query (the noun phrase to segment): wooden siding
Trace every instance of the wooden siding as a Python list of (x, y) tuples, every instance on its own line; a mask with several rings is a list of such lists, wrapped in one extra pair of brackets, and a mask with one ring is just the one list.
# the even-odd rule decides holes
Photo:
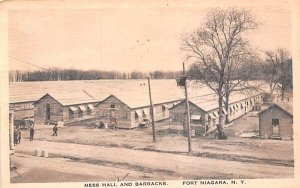
[[(71, 105), (77, 107), (82, 106), (84, 106), (87, 110), (81, 113), (79, 108), (78, 111), (74, 113), (71, 112), (70, 107), (71, 106), (67, 106), (63, 107), (63, 116), (62, 120), (64, 121), (65, 125), (75, 125), (73, 124), (69, 124), (73, 122), (84, 121), (90, 119), (92, 119), (96, 117), (97, 111), (95, 107), (93, 110), (88, 110), (88, 104), (80, 104), (76, 105)], [(94, 105), (97, 103), (88, 103)], [(80, 124), (75, 124), (78, 125)]]
[[(146, 119), (151, 119), (150, 112), (150, 106), (148, 106), (132, 109), (130, 108), (125, 104), (114, 96), (110, 96), (99, 104), (97, 107), (97, 113), (100, 120), (101, 121), (110, 125), (116, 124), (116, 127), (130, 129), (138, 127), (143, 120)], [(169, 110), (164, 106), (167, 105), (173, 104), (173, 102), (169, 102), (171, 103), (167, 103), (154, 105), (154, 117), (155, 121), (159, 121), (170, 118), (169, 117)], [(111, 121), (111, 113), (115, 113), (116, 118), (116, 122)], [(114, 105), (114, 108), (112, 108), (112, 105)], [(139, 115), (136, 112), (138, 111)]]
[[(82, 112), (82, 116), (79, 116), (79, 108), (78, 111), (72, 116), (70, 116), (70, 106), (63, 106), (57, 101), (52, 97), (50, 95), (46, 95), (38, 101), (35, 104), (34, 114), (34, 118), (35, 124), (45, 124), (46, 120), (46, 110), (48, 103), (50, 107), (50, 122), (52, 122), (63, 121), (65, 125), (70, 124), (68, 123), (74, 122), (81, 121), (94, 118), (96, 117), (96, 109), (91, 110), (91, 112), (87, 114), (87, 111)], [(79, 104), (77, 105), (71, 105), (78, 108), (81, 105), (88, 109), (88, 104)], [(94, 105), (97, 103), (88, 103)]]
[[(200, 124), (202, 125), (202, 128), (199, 124), (198, 128), (191, 120), (191, 126), (192, 130), (195, 130), (197, 135), (205, 133), (205, 132), (218, 124), (218, 116), (217, 118), (213, 118), (209, 117), (209, 114), (216, 113), (218, 114), (218, 109), (214, 109), (206, 112), (192, 103), (190, 101), (190, 116), (195, 115), (201, 115), (201, 120)], [(259, 97), (253, 96), (255, 97), (248, 98), (244, 100), (230, 104), (227, 112), (229, 121), (232, 121), (238, 118), (252, 110), (255, 104), (255, 102), (261, 102), (261, 98)], [(185, 102), (180, 103), (171, 109), (170, 110), (170, 117), (173, 123), (179, 123), (183, 125), (184, 127), (184, 131), (188, 130), (187, 129), (186, 109), (186, 105)], [(232, 111), (231, 112), (230, 107), (234, 107), (232, 106), (238, 106)], [(258, 98), (255, 101), (254, 98)], [(250, 102), (252, 98), (253, 102)]]
[[(200, 122), (196, 123), (191, 120), (191, 129), (196, 131), (196, 135), (200, 135), (205, 133), (206, 128), (204, 127), (207, 125), (206, 120), (207, 122), (206, 117), (207, 117), (206, 112), (198, 107), (192, 103), (190, 103), (190, 116), (196, 115), (200, 115), (201, 117)], [(181, 102), (176, 106), (171, 109), (170, 110), (170, 117), (172, 121), (172, 123), (178, 123), (182, 125), (183, 125), (183, 131), (185, 132), (187, 131), (187, 127), (186, 108), (186, 104), (185, 102)]]
[(30, 118), (34, 117), (34, 109), (33, 102), (23, 102), (19, 103), (14, 103), (9, 105), (14, 109), (14, 115), (15, 119), (21, 119)]
[(132, 128), (131, 121), (132, 116), (131, 113), (131, 109), (125, 104), (114, 96), (110, 96), (105, 100), (100, 103), (96, 108), (97, 108), (97, 116), (100, 120), (101, 121), (108, 124), (109, 125), (113, 126), (114, 125), (118, 128), (125, 128), (129, 129)]
[(293, 118), (286, 113), (281, 110), (281, 109), (275, 107), (271, 107), (259, 115), (259, 133), (260, 137), (267, 138), (271, 137), (273, 132), (272, 119), (279, 119), (279, 136), (284, 139), (293, 139)]
[[(138, 127), (141, 122), (145, 119), (147, 119), (151, 121), (150, 106), (145, 106), (147, 107), (142, 107), (133, 109), (131, 113), (131, 120), (132, 118), (131, 127), (133, 128)], [(161, 121), (167, 119), (169, 119), (170, 116), (169, 109), (166, 107), (173, 104), (173, 102), (168, 102), (170, 103), (158, 104), (154, 105), (154, 110), (153, 108), (154, 114), (154, 121), (156, 122)], [(139, 111), (144, 115), (136, 117), (136, 111)], [(142, 113), (146, 111), (148, 113), (144, 114), (146, 113)]]
[(35, 103), (34, 116), (34, 120), (35, 124), (45, 124), (46, 120), (46, 108), (48, 104), (50, 107), (50, 121), (54, 121), (53, 122), (57, 121), (61, 121), (63, 118), (63, 106), (59, 103), (53, 98), (49, 95), (47, 95)]

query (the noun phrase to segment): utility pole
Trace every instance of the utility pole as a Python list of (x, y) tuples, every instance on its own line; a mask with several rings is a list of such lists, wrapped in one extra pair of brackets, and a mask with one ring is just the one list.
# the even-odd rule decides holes
[(184, 81), (185, 95), (187, 115), (188, 131), (187, 129), (188, 133), (188, 148), (189, 154), (192, 154), (191, 137), (191, 131), (190, 118), (190, 114), (189, 103), (188, 99), (187, 84), (186, 82), (187, 78), (185, 70), (185, 65), (183, 61), (183, 77)]
[(152, 122), (152, 127), (153, 139), (153, 143), (156, 143), (155, 127), (154, 117), (154, 113), (152, 100), (151, 93), (150, 79), (149, 77), (147, 78), (148, 80), (149, 96), (150, 102), (150, 111)]

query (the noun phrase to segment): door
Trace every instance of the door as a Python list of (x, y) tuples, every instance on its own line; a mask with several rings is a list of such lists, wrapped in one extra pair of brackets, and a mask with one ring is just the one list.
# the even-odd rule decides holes
[(116, 111), (114, 110), (110, 110), (110, 124), (112, 125), (116, 125)]
[(50, 119), (50, 106), (48, 103), (46, 106), (46, 121), (49, 121)]
[(280, 134), (279, 125), (279, 119), (272, 119), (272, 134), (275, 135), (279, 135)]

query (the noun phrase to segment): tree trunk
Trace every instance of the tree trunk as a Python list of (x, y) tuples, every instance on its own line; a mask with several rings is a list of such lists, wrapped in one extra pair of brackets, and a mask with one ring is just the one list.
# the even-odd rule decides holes
[(276, 86), (276, 84), (273, 85), (271, 82), (270, 87), (271, 91), (270, 92), (270, 97), (269, 102), (271, 103), (275, 102), (273, 101), (274, 95), (273, 93)]
[(223, 98), (221, 94), (219, 94), (218, 105), (219, 103), (219, 114), (218, 112), (219, 116), (219, 123), (217, 127), (219, 129), (217, 129), (219, 134), (224, 133), (223, 124), (224, 124), (223, 121), (224, 117), (222, 112)]
[(282, 83), (281, 92), (281, 101), (284, 101), (285, 91), (286, 90), (284, 85)]
[(229, 93), (226, 93), (225, 99), (226, 97), (225, 101), (226, 99), (225, 104), (225, 109), (227, 112), (225, 122), (227, 125), (229, 122)]

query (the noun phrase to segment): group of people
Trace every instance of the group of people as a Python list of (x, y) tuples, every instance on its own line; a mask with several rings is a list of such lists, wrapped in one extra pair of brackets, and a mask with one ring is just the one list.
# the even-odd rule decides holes
[[(21, 131), (19, 126), (16, 126), (14, 130), (14, 145), (16, 145), (20, 143), (21, 143)], [(33, 141), (34, 137), (34, 131), (35, 133), (34, 127), (33, 125), (29, 127), (29, 136), (30, 134), (29, 140), (32, 141)], [(57, 136), (58, 134), (57, 135), (58, 130), (58, 126), (56, 123), (53, 128), (53, 132), (52, 136)]]
[[(14, 133), (14, 145), (20, 144), (21, 143), (21, 139), (22, 133), (19, 126), (17, 126), (16, 128), (15, 126)], [(30, 141), (33, 141), (34, 135), (34, 126), (30, 126), (29, 131), (30, 137)]]

